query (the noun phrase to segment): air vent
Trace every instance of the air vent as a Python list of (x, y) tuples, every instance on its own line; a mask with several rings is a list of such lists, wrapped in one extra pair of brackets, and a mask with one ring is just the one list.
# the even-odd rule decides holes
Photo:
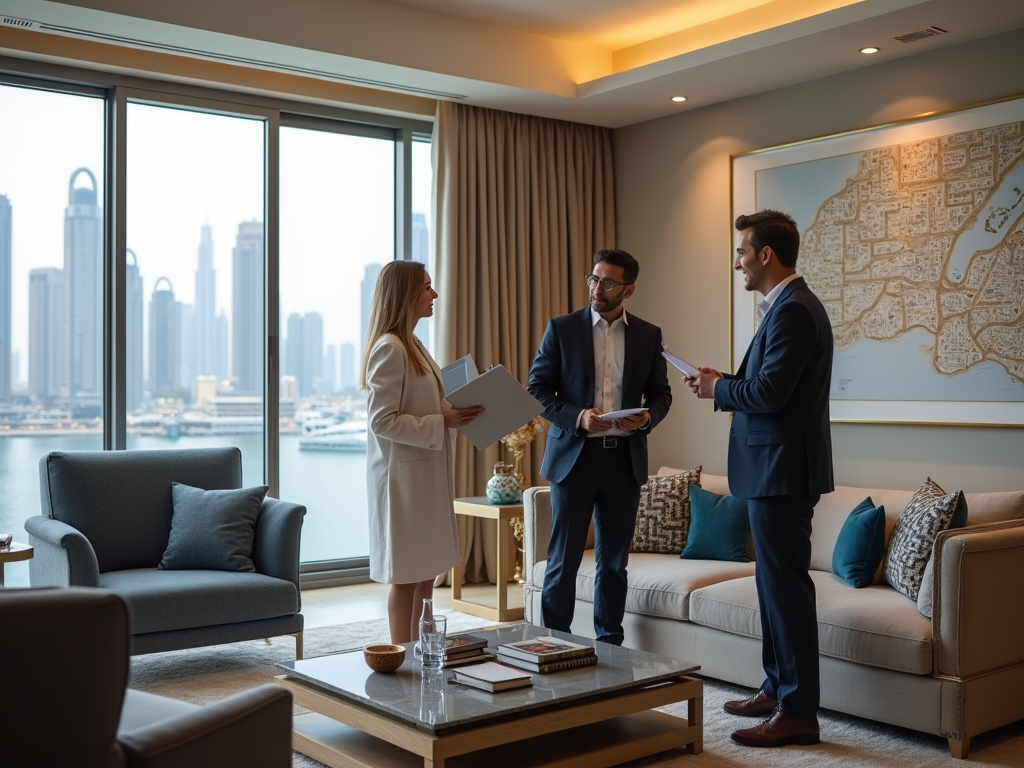
[(6, 16), (2, 16), (0, 19), (0, 26), (20, 28), (21, 29), (38, 30), (41, 25), (37, 22)]
[(924, 29), (919, 30), (893, 37), (894, 40), (904, 43), (909, 43), (947, 33), (947, 31), (938, 27), (931, 26)]

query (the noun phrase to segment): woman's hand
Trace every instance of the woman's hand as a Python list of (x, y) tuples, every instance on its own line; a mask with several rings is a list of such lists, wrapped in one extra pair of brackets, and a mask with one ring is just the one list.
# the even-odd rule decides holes
[(474, 406), (465, 409), (451, 408), (443, 413), (444, 424), (446, 428), (458, 429), (470, 423), (485, 411), (482, 406)]

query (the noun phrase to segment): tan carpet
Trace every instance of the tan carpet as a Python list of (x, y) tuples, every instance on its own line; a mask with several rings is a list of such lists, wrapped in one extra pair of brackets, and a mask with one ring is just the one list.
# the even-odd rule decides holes
[[(757, 722), (727, 715), (721, 710), (724, 701), (750, 694), (748, 690), (715, 681), (705, 681), (705, 739), (703, 755), (693, 756), (676, 751), (626, 764), (631, 768), (864, 768), (932, 768), (936, 766), (1019, 768), (1024, 765), (1024, 720), (974, 738), (968, 763), (950, 758), (945, 739), (823, 710), (819, 715), (824, 743), (814, 747), (791, 747), (767, 750), (742, 747), (729, 740), (730, 731)], [(286, 637), (274, 639), (271, 645), (256, 641), (133, 658), (130, 686), (196, 703), (205, 703), (269, 681), (281, 671), (274, 664), (294, 659), (294, 641)], [(307, 630), (304, 636), (307, 659), (388, 639), (386, 619)], [(489, 622), (463, 613), (449, 612), (449, 631), (466, 631), (487, 626)], [(304, 768), (320, 768), (321, 764), (296, 753), (293, 766)], [(664, 708), (669, 713), (685, 716), (685, 704)]]

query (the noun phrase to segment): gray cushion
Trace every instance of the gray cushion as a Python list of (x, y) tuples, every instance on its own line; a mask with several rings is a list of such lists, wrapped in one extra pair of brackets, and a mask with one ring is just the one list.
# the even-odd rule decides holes
[(157, 567), (167, 545), (172, 514), (171, 483), (178, 482), (204, 489), (240, 488), (242, 479), (241, 456), (238, 447), (208, 449), (56, 452), (49, 453), (40, 460), (42, 514), (65, 523), (81, 532), (94, 548), (100, 572)]
[(172, 482), (173, 515), (169, 540), (159, 567), (166, 570), (200, 570), (205, 569), (252, 572), (256, 571), (252, 557), (255, 524), (262, 502), (270, 488), (266, 486), (231, 490), (205, 490)]
[[(916, 674), (929, 674), (932, 669), (931, 623), (919, 613), (916, 605), (888, 586), (876, 584), (856, 590), (831, 573), (811, 570), (810, 575), (815, 584), (820, 654), (878, 667)], [(695, 590), (690, 597), (690, 620), (704, 626), (759, 639), (761, 635), (759, 608), (754, 577), (720, 583)]]
[(255, 573), (202, 570), (161, 570), (154, 568), (105, 573), (100, 575), (100, 586), (118, 593), (128, 601), (131, 611), (131, 634), (140, 634), (235, 623), (295, 614), (299, 608), (298, 590), (292, 582)]

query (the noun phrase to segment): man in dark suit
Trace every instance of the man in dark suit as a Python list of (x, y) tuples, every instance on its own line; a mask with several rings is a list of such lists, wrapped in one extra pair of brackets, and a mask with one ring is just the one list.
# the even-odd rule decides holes
[(699, 375), (684, 380), (700, 398), (713, 398), (717, 409), (734, 412), (729, 442), (728, 471), (730, 490), (736, 497), (746, 499), (756, 554), (756, 580), (763, 639), (762, 660), (767, 678), (752, 698), (726, 703), (727, 713), (766, 718), (760, 725), (732, 733), (733, 740), (753, 747), (819, 743), (819, 728), (816, 715), (819, 704), (818, 640), (814, 585), (809, 576), (811, 519), (820, 494), (834, 491), (829, 414), (829, 395), (833, 354), (832, 328), (824, 306), (795, 271), (800, 235), (793, 218), (783, 213), (766, 210), (736, 219), (735, 226), (739, 233), (734, 268), (744, 274), (745, 288), (765, 295), (757, 310), (762, 319), (736, 375), (722, 374), (710, 368), (699, 368)]
[[(542, 624), (549, 628), (569, 632), (574, 613), (576, 577), (582, 558), (592, 516), (595, 522), (595, 561), (594, 624), (597, 640), (622, 645), (628, 554), (634, 530), (641, 487), (648, 477), (647, 435), (667, 414), (671, 401), (660, 328), (624, 312), (623, 302), (633, 294), (640, 266), (632, 256), (622, 250), (600, 250), (595, 254), (592, 274), (587, 276), (591, 302), (584, 309), (550, 320), (529, 376), (528, 390), (545, 406), (544, 417), (550, 421), (541, 473), (551, 483), (552, 529), (542, 595)], [(646, 411), (606, 420), (602, 414), (644, 406)]]

